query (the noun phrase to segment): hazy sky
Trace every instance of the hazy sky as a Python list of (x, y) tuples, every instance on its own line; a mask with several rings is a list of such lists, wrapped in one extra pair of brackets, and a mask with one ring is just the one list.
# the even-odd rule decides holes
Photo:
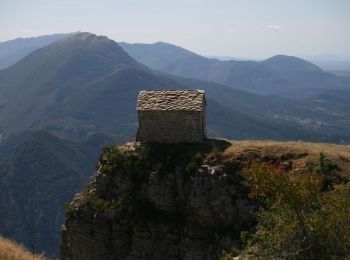
[(317, 55), (336, 55), (350, 57), (350, 0), (0, 0), (0, 41), (4, 41), (18, 37), (25, 37), (64, 32), (87, 31), (106, 36), (117, 41), (152, 43), (158, 41), (163, 41), (179, 45), (203, 55), (215, 55), (254, 58), (263, 58), (278, 54), (294, 55), (303, 57)]

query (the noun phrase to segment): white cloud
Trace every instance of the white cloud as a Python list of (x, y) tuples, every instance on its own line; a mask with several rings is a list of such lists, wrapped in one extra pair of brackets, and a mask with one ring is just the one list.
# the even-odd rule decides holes
[(270, 30), (274, 31), (278, 31), (282, 28), (281, 27), (280, 25), (269, 25), (266, 27)]

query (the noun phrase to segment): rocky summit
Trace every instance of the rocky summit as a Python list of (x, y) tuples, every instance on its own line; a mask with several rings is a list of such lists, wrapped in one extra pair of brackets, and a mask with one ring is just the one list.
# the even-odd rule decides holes
[(210, 140), (201, 144), (145, 144), (133, 143), (105, 148), (100, 158), (95, 176), (90, 182), (74, 199), (66, 208), (66, 220), (62, 230), (61, 259), (219, 259), (227, 252), (232, 252), (242, 247), (241, 236), (242, 232), (252, 232), (256, 226), (256, 214), (260, 203), (249, 196), (249, 190), (243, 178), (243, 172), (257, 163), (265, 163), (286, 173), (298, 173), (307, 169), (313, 172), (320, 171), (319, 156), (333, 162), (342, 178), (349, 178), (350, 160), (350, 146), (289, 142), (232, 142)]

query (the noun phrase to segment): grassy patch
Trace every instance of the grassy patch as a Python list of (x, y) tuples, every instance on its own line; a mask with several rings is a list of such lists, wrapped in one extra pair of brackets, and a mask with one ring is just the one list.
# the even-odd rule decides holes
[(21, 245), (13, 241), (11, 241), (0, 236), (0, 259), (19, 260), (43, 260), (48, 259), (42, 255), (36, 254), (34, 254), (28, 250), (28, 249)]

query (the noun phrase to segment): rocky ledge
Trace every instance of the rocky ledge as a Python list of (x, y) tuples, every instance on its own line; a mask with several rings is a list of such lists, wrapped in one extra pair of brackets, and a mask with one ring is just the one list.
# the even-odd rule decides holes
[(255, 214), (259, 203), (250, 199), (241, 174), (251, 163), (262, 161), (267, 162), (286, 171), (298, 171), (306, 167), (318, 167), (314, 162), (322, 148), (330, 156), (337, 156), (340, 167), (349, 167), (350, 161), (346, 159), (349, 154), (349, 147), (345, 147), (345, 153), (336, 155), (329, 146), (324, 147), (311, 144), (309, 146), (283, 143), (231, 143), (223, 141), (209, 141), (203, 144), (187, 144), (170, 145), (129, 143), (125, 145), (105, 148), (100, 158), (95, 176), (83, 191), (77, 194), (66, 210), (66, 222), (62, 229), (61, 259), (219, 259), (226, 252), (231, 252), (241, 247), (240, 237), (241, 231), (252, 231), (256, 225)]

